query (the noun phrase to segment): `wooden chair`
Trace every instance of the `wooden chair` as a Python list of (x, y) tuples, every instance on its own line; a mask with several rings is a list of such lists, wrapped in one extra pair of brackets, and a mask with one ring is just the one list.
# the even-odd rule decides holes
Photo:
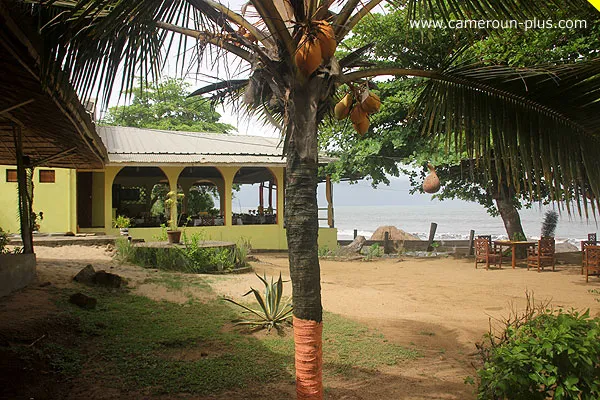
[(590, 240), (586, 241), (581, 241), (582, 264), (581, 274), (584, 274), (584, 272), (586, 265), (586, 252), (588, 247), (591, 246), (597, 246), (599, 242), (595, 241), (591, 241)]
[(478, 238), (474, 240), (475, 258), (475, 268), (477, 269), (478, 263), (486, 263), (486, 270), (489, 269), (490, 264), (498, 265), (502, 269), (502, 255), (494, 249), (492, 247), (491, 241), (486, 238), (482, 238), (478, 237)]
[(539, 273), (544, 267), (548, 266), (552, 266), (552, 270), (555, 271), (555, 241), (553, 237), (542, 237), (538, 242), (537, 248), (531, 249), (528, 250), (527, 267), (528, 271), (532, 267), (536, 267)]
[(585, 270), (586, 282), (587, 284), (589, 275), (593, 275), (600, 276), (600, 246), (594, 245), (590, 245), (586, 247), (585, 254), (585, 260), (584, 262), (585, 266)]

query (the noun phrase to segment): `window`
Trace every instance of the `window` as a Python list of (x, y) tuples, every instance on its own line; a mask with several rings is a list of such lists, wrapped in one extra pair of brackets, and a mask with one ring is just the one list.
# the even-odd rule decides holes
[(7, 169), (6, 172), (6, 182), (16, 182), (18, 181), (17, 176), (17, 170), (13, 169)]
[(42, 183), (54, 183), (55, 181), (55, 171), (53, 170), (40, 170), (39, 173), (39, 182)]

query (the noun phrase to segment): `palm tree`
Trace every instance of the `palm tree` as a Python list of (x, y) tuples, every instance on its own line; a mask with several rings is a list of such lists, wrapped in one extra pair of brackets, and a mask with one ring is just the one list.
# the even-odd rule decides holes
[[(199, 60), (206, 54), (239, 59), (248, 66), (248, 78), (231, 76), (196, 91), (195, 95), (211, 93), (216, 100), (231, 96), (241, 98), (248, 110), (259, 112), (281, 129), (287, 161), (286, 178), (285, 218), (293, 292), (297, 387), (298, 399), (322, 399), (321, 364), (322, 311), (317, 241), (318, 227), (316, 194), (318, 159), (317, 133), (320, 123), (330, 115), (338, 95), (352, 90), (355, 99), (368, 95), (368, 78), (382, 75), (419, 76), (432, 80), (421, 98), (423, 132), (435, 138), (452, 137), (452, 142), (467, 147), (474, 157), (503, 170), (503, 174), (519, 185), (517, 166), (523, 163), (529, 172), (525, 182), (535, 182), (543, 177), (552, 184), (555, 193), (565, 193), (587, 210), (588, 201), (584, 195), (600, 197), (598, 130), (600, 126), (600, 64), (598, 60), (572, 65), (522, 70), (450, 63), (440, 70), (388, 68), (369, 68), (362, 59), (369, 51), (369, 45), (352, 51), (339, 60), (325, 49), (331, 42), (340, 43), (359, 21), (383, 0), (251, 0), (236, 11), (214, 0), (63, 0), (37, 3), (32, 9), (38, 16), (47, 50), (43, 64), (48, 79), (60, 79), (59, 66), (67, 72), (68, 77), (84, 98), (101, 89), (106, 102), (117, 78), (128, 91), (138, 76), (155, 80), (168, 50), (177, 48), (179, 65)], [(507, 19), (544, 18), (563, 2), (553, 0), (541, 1), (452, 0), (438, 1), (410, 0), (406, 2), (414, 17)], [(572, 7), (589, 7), (585, 0), (578, 0)], [(188, 54), (187, 41), (195, 44), (193, 55)], [(531, 184), (519, 190), (533, 190)], [(320, 54), (315, 56), (317, 42)]]

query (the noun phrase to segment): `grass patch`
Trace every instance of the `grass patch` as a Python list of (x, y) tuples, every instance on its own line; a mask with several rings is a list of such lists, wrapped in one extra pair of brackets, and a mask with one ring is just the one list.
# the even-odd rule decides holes
[(146, 279), (142, 282), (160, 285), (165, 287), (171, 291), (181, 291), (185, 288), (196, 288), (208, 291), (212, 291), (210, 285), (202, 278), (195, 278), (174, 273), (162, 272), (154, 276)]
[[(103, 361), (103, 378), (122, 389), (147, 390), (156, 393), (172, 393), (185, 392), (203, 394), (216, 393), (224, 390), (243, 387), (251, 382), (264, 383), (282, 378), (285, 374), (286, 357), (271, 352), (256, 338), (231, 332), (223, 332), (222, 327), (236, 316), (231, 309), (217, 300), (206, 303), (193, 302), (182, 305), (166, 302), (155, 302), (144, 297), (123, 293), (108, 293), (95, 291), (89, 294), (98, 298), (98, 309), (91, 311), (84, 311), (64, 303), (65, 308), (80, 319), (80, 327), (85, 341), (94, 341), (96, 353), (89, 356)], [(169, 356), (175, 348), (193, 352), (197, 348), (206, 351), (205, 355), (192, 359), (178, 360)], [(112, 380), (107, 374), (115, 374)]]
[[(326, 374), (330, 373), (351, 376), (358, 369), (370, 371), (375, 371), (383, 365), (395, 365), (404, 360), (413, 359), (419, 356), (418, 352), (395, 344), (389, 343), (382, 334), (376, 332), (363, 325), (333, 313), (325, 312), (324, 317), (323, 343), (324, 369)], [(290, 369), (293, 365), (294, 344), (292, 337), (279, 338), (274, 334), (262, 340), (266, 347), (273, 353), (290, 356)]]
[[(85, 376), (91, 370), (93, 380), (101, 379), (103, 385), (127, 392), (162, 394), (183, 393), (205, 395), (238, 389), (251, 385), (255, 387), (271, 382), (293, 380), (294, 348), (292, 335), (281, 337), (274, 331), (269, 335), (258, 337), (223, 328), (239, 317), (237, 310), (220, 300), (214, 300), (203, 303), (192, 300), (182, 305), (163, 301), (159, 302), (125, 292), (112, 292), (87, 287), (87, 294), (98, 298), (98, 308), (88, 311), (80, 309), (67, 302), (70, 291), (58, 291), (60, 298), (57, 304), (68, 317), (78, 320), (77, 333), (72, 342), (59, 344), (46, 343), (48, 353), (52, 355), (53, 368), (66, 377)], [(396, 364), (400, 361), (416, 357), (418, 353), (390, 343), (380, 334), (362, 325), (332, 313), (324, 313), (324, 366), (326, 375), (342, 375), (350, 377), (363, 372), (376, 372), (380, 366)], [(177, 291), (184, 288), (190, 282), (177, 274), (162, 273), (153, 281)], [(191, 283), (206, 288), (206, 282), (200, 280)]]

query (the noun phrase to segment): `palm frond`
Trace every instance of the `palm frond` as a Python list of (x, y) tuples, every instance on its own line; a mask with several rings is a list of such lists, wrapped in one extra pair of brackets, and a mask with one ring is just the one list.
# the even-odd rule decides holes
[(507, 181), (519, 191), (523, 190), (520, 177), (523, 169), (532, 173), (531, 181), (543, 180), (550, 183), (551, 197), (565, 200), (569, 213), (571, 201), (576, 200), (578, 209), (582, 200), (587, 215), (587, 199), (584, 192), (591, 192), (598, 198), (600, 194), (600, 162), (597, 156), (600, 150), (600, 59), (575, 64), (536, 69), (516, 69), (499, 66), (484, 67), (471, 65), (448, 68), (428, 82), (415, 109), (416, 117), (421, 120), (423, 133), (453, 145), (466, 148), (470, 156), (484, 161), (490, 172), (493, 167), (497, 175), (506, 177)]

